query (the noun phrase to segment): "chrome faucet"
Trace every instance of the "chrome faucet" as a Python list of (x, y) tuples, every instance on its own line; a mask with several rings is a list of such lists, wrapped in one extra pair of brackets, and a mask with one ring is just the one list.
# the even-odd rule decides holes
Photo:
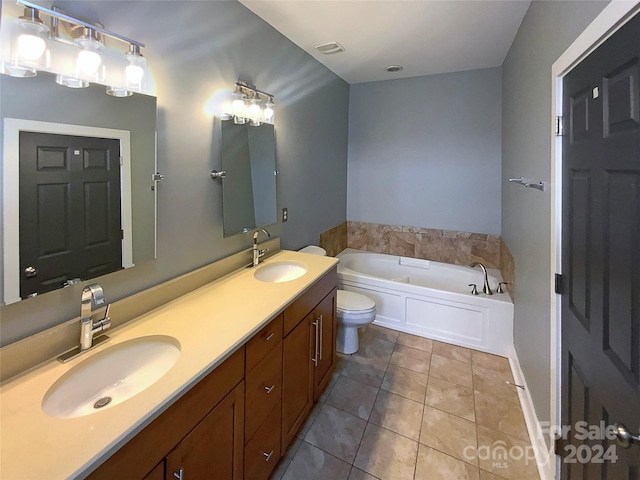
[(493, 291), (491, 289), (489, 284), (487, 270), (485, 266), (482, 263), (478, 262), (474, 262), (469, 265), (469, 267), (473, 268), (477, 266), (478, 266), (482, 269), (484, 277), (483, 293), (487, 294), (488, 295), (493, 295)]
[(81, 352), (85, 350), (90, 349), (93, 345), (93, 339), (96, 334), (109, 328), (111, 325), (109, 314), (109, 306), (107, 306), (107, 310), (104, 318), (94, 324), (91, 317), (93, 312), (94, 307), (99, 308), (105, 304), (104, 293), (102, 287), (98, 284), (92, 284), (85, 287), (82, 292), (81, 303), (81, 321), (80, 346), (79, 348)]
[(252, 266), (254, 267), (258, 265), (261, 257), (264, 256), (269, 249), (258, 249), (258, 237), (261, 231), (269, 238), (272, 237), (267, 230), (263, 228), (260, 228), (255, 231), (253, 235), (253, 257)]

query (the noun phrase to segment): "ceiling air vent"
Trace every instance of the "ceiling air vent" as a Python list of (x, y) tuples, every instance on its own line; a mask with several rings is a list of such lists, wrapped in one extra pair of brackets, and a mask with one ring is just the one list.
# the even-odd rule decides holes
[(343, 46), (336, 42), (327, 43), (315, 46), (316, 49), (321, 53), (327, 55), (343, 52), (345, 49)]

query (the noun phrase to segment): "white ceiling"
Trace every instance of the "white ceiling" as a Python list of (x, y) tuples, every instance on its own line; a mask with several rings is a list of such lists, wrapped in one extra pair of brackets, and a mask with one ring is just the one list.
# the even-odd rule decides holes
[[(238, 0), (292, 41), (350, 84), (501, 66), (532, 0), (268, 0)], [(316, 45), (336, 41), (346, 48), (344, 52), (325, 56), (315, 49)], [(384, 67), (397, 64), (405, 67), (401, 72), (389, 73)]]

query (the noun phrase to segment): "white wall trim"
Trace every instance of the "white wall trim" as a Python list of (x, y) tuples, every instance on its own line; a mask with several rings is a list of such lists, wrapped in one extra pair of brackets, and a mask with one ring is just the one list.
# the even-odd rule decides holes
[[(552, 117), (550, 122), (552, 139), (551, 146), (551, 178), (554, 184), (551, 190), (551, 228), (550, 241), (551, 251), (550, 308), (550, 393), (550, 411), (555, 425), (561, 425), (561, 332), (559, 296), (554, 291), (554, 273), (562, 273), (561, 248), (562, 228), (562, 137), (555, 137), (555, 116), (562, 116), (562, 78), (574, 67), (614, 33), (636, 13), (640, 4), (639, 0), (612, 0), (556, 61), (552, 66)], [(557, 457), (553, 464), (553, 474), (559, 479), (559, 460)]]
[(9, 304), (21, 300), (19, 288), (19, 167), (17, 159), (19, 158), (19, 132), (25, 131), (116, 139), (120, 141), (120, 153), (123, 163), (121, 170), (121, 219), (124, 232), (122, 261), (124, 269), (133, 266), (132, 214), (131, 155), (130, 131), (121, 130), (9, 118), (4, 118), (3, 181), (3, 260), (3, 283), (4, 291), (1, 299), (3, 304)]
[(510, 364), (514, 379), (515, 384), (524, 385), (524, 390), (516, 387), (526, 424), (541, 480), (554, 480), (554, 461), (552, 453), (545, 442), (543, 429), (538, 419), (525, 377), (521, 369), (515, 348), (513, 346), (509, 359)]

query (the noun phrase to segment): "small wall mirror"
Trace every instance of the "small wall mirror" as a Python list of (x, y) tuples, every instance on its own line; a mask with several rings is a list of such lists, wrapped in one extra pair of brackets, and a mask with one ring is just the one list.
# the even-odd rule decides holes
[(94, 85), (78, 90), (57, 85), (52, 74), (40, 71), (36, 77), (19, 79), (0, 74), (0, 110), (2, 114), (2, 204), (3, 220), (0, 297), (3, 305), (12, 303), (36, 294), (40, 295), (77, 281), (83, 281), (146, 262), (155, 258), (156, 194), (152, 176), (156, 170), (156, 97), (139, 94), (121, 99), (107, 95), (104, 86)]
[(222, 181), (223, 193), (223, 226), (224, 236), (227, 237), (276, 223), (277, 219), (276, 186), (276, 158), (274, 125), (261, 123), (258, 127), (247, 124), (236, 124), (231, 120), (220, 121), (222, 142), (221, 155), (222, 170), (227, 174)]

